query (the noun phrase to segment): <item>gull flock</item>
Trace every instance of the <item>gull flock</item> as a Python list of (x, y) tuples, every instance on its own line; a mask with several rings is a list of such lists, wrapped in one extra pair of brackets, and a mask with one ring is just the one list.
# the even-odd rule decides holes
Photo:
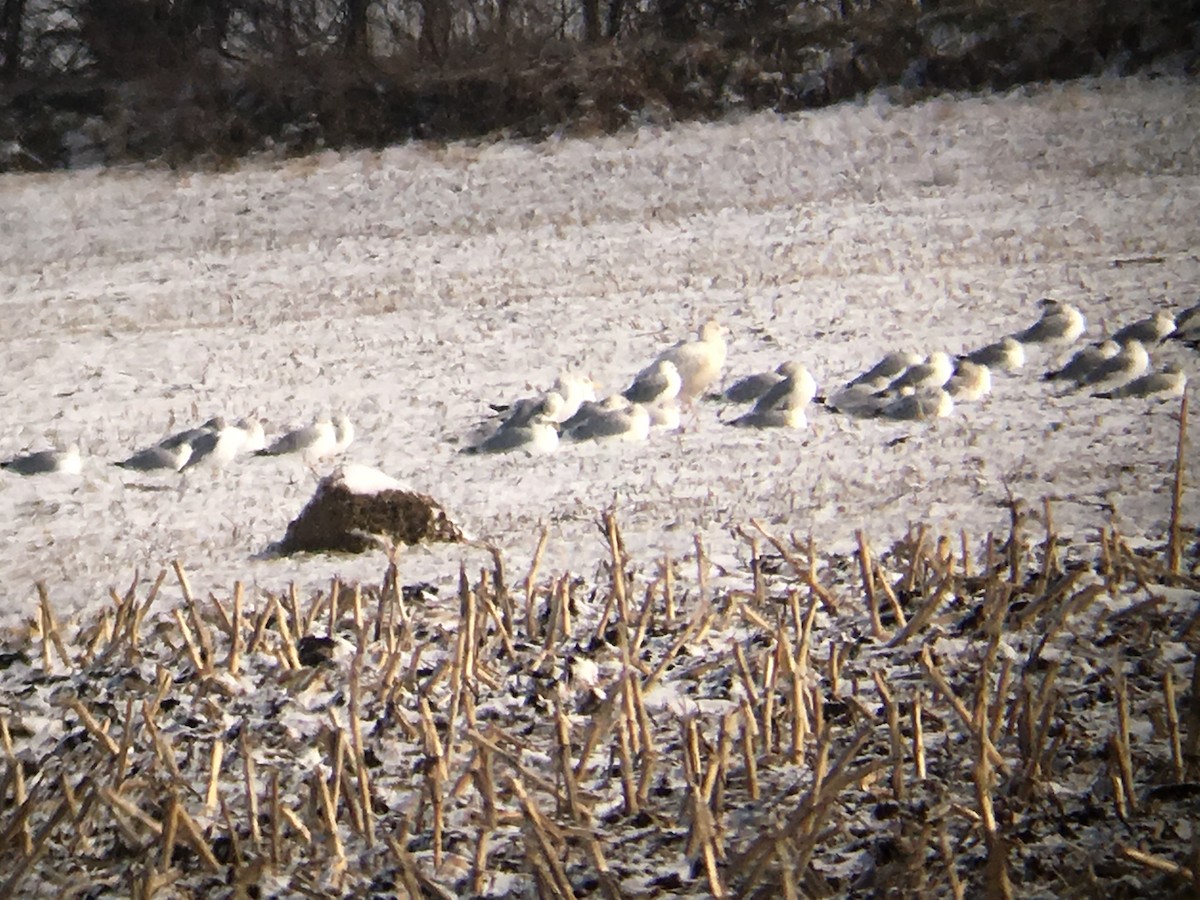
[[(590, 377), (564, 372), (545, 393), (491, 407), (499, 422), (463, 453), (553, 453), (563, 442), (643, 441), (654, 431), (675, 431), (698, 399), (713, 400), (749, 408), (722, 421), (733, 428), (802, 429), (807, 426), (807, 409), (815, 403), (834, 413), (911, 422), (951, 416), (957, 405), (981, 402), (993, 389), (993, 374), (1013, 374), (1025, 368), (1028, 347), (1040, 345), (1062, 353), (1087, 333), (1086, 319), (1074, 305), (1044, 298), (1038, 319), (1026, 328), (955, 358), (942, 349), (924, 355), (904, 350), (887, 352), (879, 361), (829, 396), (819, 396), (816, 381), (801, 361), (787, 360), (772, 371), (741, 376), (720, 393), (710, 393), (723, 376), (728, 355), (724, 327), (714, 319), (704, 322), (694, 339), (682, 340), (664, 350), (635, 376), (624, 390), (601, 398)], [(1166, 399), (1183, 395), (1188, 379), (1181, 366), (1169, 364), (1153, 371), (1148, 348), (1172, 339), (1200, 349), (1200, 307), (1199, 303), (1175, 315), (1162, 310), (1122, 327), (1110, 337), (1083, 347), (1061, 365), (1040, 376), (1066, 393), (1086, 391), (1101, 399)], [(342, 454), (355, 438), (354, 426), (341, 414), (287, 431), (268, 443), (262, 421), (245, 418), (231, 424), (219, 416), (139, 450), (114, 465), (136, 472), (185, 472), (199, 468), (220, 469), (245, 456), (295, 456), (311, 466)], [(83, 470), (80, 449), (75, 443), (65, 448), (35, 451), (0, 462), (0, 469), (15, 475), (78, 474)]]

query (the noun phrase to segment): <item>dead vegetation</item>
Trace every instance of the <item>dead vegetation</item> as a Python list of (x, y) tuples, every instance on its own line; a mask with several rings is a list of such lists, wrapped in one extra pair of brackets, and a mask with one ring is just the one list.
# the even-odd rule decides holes
[(1177, 517), (1164, 547), (1137, 548), (1111, 527), (1087, 541), (1067, 542), (1056, 533), (1049, 502), (1037, 517), (1015, 500), (1008, 535), (950, 539), (917, 527), (882, 554), (860, 532), (853, 557), (820, 557), (812, 544), (751, 521), (743, 529), (745, 571), (719, 573), (699, 540), (690, 559), (630, 560), (612, 509), (599, 522), (612, 562), (599, 581), (541, 572), (542, 537), (525, 577), (514, 582), (496, 548), (477, 572), (460, 571), (456, 597), (437, 598), (429, 586), (402, 588), (394, 558), (379, 587), (333, 583), (321, 591), (247, 598), (241, 586), (199, 597), (179, 564), (171, 577), (183, 599), (168, 612), (156, 610), (170, 576), (135, 583), (90, 621), (59, 623), (44, 584), (30, 631), (0, 648), (0, 895), (5, 896), (591, 896), (1196, 896), (1200, 885), (1194, 826), (1200, 770), (1200, 581), (1196, 546), (1186, 546)]

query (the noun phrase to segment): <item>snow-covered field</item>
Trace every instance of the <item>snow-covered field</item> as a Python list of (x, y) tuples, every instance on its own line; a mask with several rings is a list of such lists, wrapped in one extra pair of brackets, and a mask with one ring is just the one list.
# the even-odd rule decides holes
[[(803, 433), (725, 428), (732, 411), (706, 402), (677, 435), (655, 435), (645, 444), (566, 446), (550, 457), (459, 455), (488, 404), (545, 388), (562, 368), (585, 370), (616, 391), (661, 348), (713, 315), (728, 325), (730, 378), (799, 356), (828, 390), (894, 347), (962, 352), (1029, 324), (1043, 295), (1078, 304), (1094, 337), (1158, 309), (1180, 309), (1200, 300), (1200, 86), (1191, 81), (1101, 80), (899, 107), (882, 98), (789, 117), (770, 115), (562, 142), (424, 145), (247, 164), (224, 174), (123, 170), (0, 176), (0, 457), (78, 440), (86, 455), (82, 475), (23, 478), (0, 472), (0, 511), (8, 532), (0, 556), (0, 623), (31, 616), (40, 578), (62, 612), (107, 601), (108, 592), (181, 559), (202, 592), (243, 579), (268, 588), (380, 577), (382, 557), (267, 559), (263, 553), (313, 492), (314, 476), (299, 463), (249, 458), (223, 471), (157, 476), (130, 474), (110, 464), (173, 430), (216, 416), (261, 415), (270, 433), (325, 412), (349, 414), (359, 433), (345, 458), (369, 464), (436, 496), (471, 535), (497, 544), (522, 574), (544, 523), (551, 531), (542, 571), (590, 572), (609, 551), (594, 522), (613, 501), (635, 559), (688, 552), (698, 531), (717, 563), (746, 551), (729, 530), (755, 516), (837, 550), (861, 527), (881, 546), (922, 520), (952, 535), (1007, 531), (1007, 491), (1036, 505), (1049, 494), (1060, 532), (1085, 533), (1117, 516), (1125, 534), (1161, 537), (1166, 527), (1178, 405), (1059, 396), (1037, 378), (1057, 357), (1034, 352), (1023, 374), (998, 377), (994, 397), (933, 424), (857, 420), (815, 408)], [(437, 545), (405, 552), (401, 578), (451, 584), (462, 560), (475, 570), (488, 560), (480, 549)], [(1194, 375), (1200, 355), (1177, 344), (1151, 349), (1153, 362), (1181, 362)], [(1195, 491), (1184, 502), (1185, 523), (1200, 519)]]

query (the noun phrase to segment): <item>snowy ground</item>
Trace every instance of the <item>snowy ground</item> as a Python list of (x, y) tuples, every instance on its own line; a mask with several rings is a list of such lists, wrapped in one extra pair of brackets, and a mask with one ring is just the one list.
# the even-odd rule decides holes
[[(656, 435), (646, 445), (564, 446), (554, 457), (470, 457), (456, 453), (488, 404), (547, 386), (561, 368), (581, 368), (616, 390), (660, 348), (714, 314), (730, 327), (730, 377), (799, 357), (831, 388), (891, 348), (967, 350), (1028, 324), (1045, 294), (1079, 304), (1094, 336), (1160, 308), (1179, 309), (1200, 299), (1200, 85), (1165, 79), (1094, 81), (896, 108), (882, 99), (787, 117), (764, 114), (722, 124), (653, 128), (585, 141), (420, 146), (247, 164), (233, 172), (206, 174), (129, 170), (0, 176), (0, 457), (77, 439), (87, 455), (81, 477), (0, 478), (0, 511), (10, 531), (0, 555), (0, 623), (32, 614), (35, 579), (45, 579), (58, 610), (87, 606), (180, 558), (203, 592), (243, 579), (264, 587), (381, 576), (382, 558), (261, 558), (311, 494), (315, 478), (298, 463), (251, 459), (221, 473), (147, 477), (109, 465), (172, 430), (218, 414), (263, 416), (270, 432), (330, 411), (350, 414), (360, 436), (347, 454), (435, 495), (474, 536), (498, 543), (519, 575), (529, 563), (541, 522), (552, 529), (542, 571), (590, 571), (608, 552), (594, 521), (616, 497), (623, 533), (636, 559), (687, 552), (699, 531), (717, 563), (746, 551), (729, 530), (754, 515), (837, 550), (861, 527), (881, 546), (919, 519), (952, 534), (1007, 530), (1006, 489), (1035, 503), (1052, 495), (1059, 530), (1075, 534), (1109, 521), (1114, 503), (1126, 534), (1164, 534), (1177, 406), (1056, 396), (1036, 378), (1054, 359), (1034, 353), (1025, 374), (998, 378), (994, 398), (933, 425), (860, 421), (814, 409), (806, 433), (749, 432), (720, 425), (731, 412), (706, 403), (679, 436)], [(461, 559), (474, 569), (486, 562), (479, 550), (440, 546), (409, 551), (401, 578), (453, 583)], [(1200, 355), (1176, 345), (1151, 351), (1154, 362), (1181, 361), (1194, 374)], [(1200, 520), (1200, 496), (1186, 500), (1185, 522)]]

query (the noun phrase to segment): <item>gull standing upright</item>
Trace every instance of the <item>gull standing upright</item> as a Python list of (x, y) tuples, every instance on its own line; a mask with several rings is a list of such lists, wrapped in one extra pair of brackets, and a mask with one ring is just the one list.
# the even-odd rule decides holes
[(77, 444), (72, 444), (63, 450), (44, 450), (12, 458), (0, 463), (0, 469), (24, 476), (55, 473), (78, 475), (82, 470), (80, 450)]
[(690, 403), (703, 393), (719, 378), (727, 357), (727, 347), (724, 337), (724, 328), (718, 321), (710, 319), (700, 327), (697, 339), (681, 341), (659, 354), (655, 361), (635, 377), (635, 382), (650, 371), (653, 366), (662, 361), (668, 361), (674, 364), (681, 378), (680, 402)]

